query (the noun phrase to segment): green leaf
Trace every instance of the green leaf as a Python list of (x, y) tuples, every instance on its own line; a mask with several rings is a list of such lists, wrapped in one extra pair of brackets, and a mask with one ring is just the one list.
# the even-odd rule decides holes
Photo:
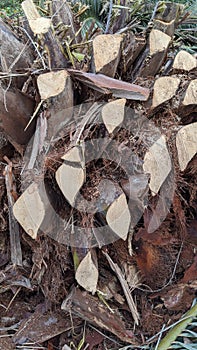
[(197, 315), (197, 303), (185, 314), (184, 318), (180, 319), (178, 323), (172, 328), (171, 329), (161, 341), (158, 346), (157, 350), (168, 350), (171, 345), (176, 339), (186, 328), (192, 321)]
[(81, 53), (74, 51), (72, 51), (72, 54), (74, 57), (76, 59), (80, 62), (84, 60), (85, 55)]

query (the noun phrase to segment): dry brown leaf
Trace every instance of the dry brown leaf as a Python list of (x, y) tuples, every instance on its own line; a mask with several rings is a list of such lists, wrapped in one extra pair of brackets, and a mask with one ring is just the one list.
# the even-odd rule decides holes
[(16, 202), (13, 207), (13, 212), (15, 217), (20, 224), (27, 233), (34, 239), (36, 239), (37, 235), (37, 233), (44, 218), (45, 214), (45, 209), (44, 204), (40, 196), (38, 184), (34, 183), (32, 183), (24, 192), (19, 198)]
[(104, 106), (102, 109), (102, 117), (105, 125), (109, 133), (112, 133), (116, 127), (120, 125), (123, 122), (124, 118), (124, 110), (126, 102), (126, 99), (120, 99), (113, 101), (106, 104)]
[(194, 57), (186, 51), (184, 50), (180, 50), (182, 51), (179, 51), (174, 60), (173, 67), (175, 69), (183, 70), (188, 71), (192, 70), (193, 69), (197, 66), (197, 61), (195, 57)]
[(149, 186), (152, 192), (153, 196), (158, 193), (159, 190), (161, 186), (167, 177), (171, 170), (171, 161), (166, 144), (165, 137), (162, 135), (149, 149), (146, 153), (145, 156), (144, 161), (143, 168), (145, 172), (146, 173), (150, 174), (150, 181)]
[(167, 77), (161, 77), (156, 80), (154, 86), (154, 91), (153, 98), (152, 107), (155, 107), (171, 99), (175, 94), (177, 90), (181, 80), (175, 77), (169, 77), (165, 76)]
[(56, 174), (56, 180), (63, 194), (68, 201), (71, 205), (72, 206), (74, 206), (76, 196), (84, 182), (85, 178), (84, 170), (80, 167), (75, 167), (71, 165), (63, 164), (57, 169)]
[(42, 74), (38, 76), (37, 83), (39, 91), (41, 98), (41, 100), (45, 100), (51, 97), (59, 95), (64, 89), (65, 88), (66, 80), (69, 75), (65, 70), (59, 70), (61, 71), (54, 72), (50, 72)]
[(119, 80), (100, 74), (88, 73), (78, 70), (68, 69), (68, 71), (72, 76), (91, 88), (100, 92), (104, 94), (108, 94), (112, 93), (114, 97), (136, 100), (140, 100), (145, 101), (149, 98), (149, 89), (141, 87), (137, 85), (129, 83)]
[(197, 121), (196, 123), (192, 123), (181, 128), (178, 132), (176, 136), (176, 145), (178, 154), (178, 158), (181, 171), (185, 170), (189, 162), (197, 152), (197, 136), (196, 138), (197, 132)]
[(124, 342), (126, 342), (130, 344), (139, 345), (138, 341), (135, 337), (132, 331), (127, 329), (123, 321), (123, 318), (121, 314), (115, 310), (110, 310), (110, 308), (103, 304), (103, 302), (99, 301), (98, 297), (92, 296), (89, 292), (83, 291), (79, 288), (73, 287), (70, 293), (67, 297), (62, 304), (61, 309), (67, 312), (75, 314), (82, 319), (86, 320), (89, 323), (94, 325), (98, 328), (104, 329), (110, 332), (115, 335)]
[(126, 240), (128, 233), (131, 219), (129, 210), (125, 194), (123, 192), (110, 206), (107, 212), (106, 217), (107, 222), (109, 226), (118, 236), (124, 240)]
[(76, 272), (75, 277), (79, 285), (83, 287), (86, 290), (93, 293), (93, 295), (96, 291), (99, 273), (98, 275), (98, 269), (95, 265), (92, 258), (92, 257), (90, 250), (80, 263), (78, 267)]
[[(25, 316), (21, 318), (20, 324), (12, 338), (15, 344), (24, 344), (24, 338), (26, 342), (32, 342), (32, 344), (37, 344), (46, 342), (52, 338), (56, 337), (64, 332), (68, 331), (71, 327), (71, 321), (64, 316), (61, 311), (55, 310), (57, 311), (48, 310), (41, 308), (36, 307), (35, 312), (29, 313)], [(34, 346), (29, 349), (35, 349)], [(13, 348), (16, 350), (16, 346)], [(4, 349), (8, 350), (7, 348)]]
[(155, 29), (153, 29), (150, 33), (149, 39), (150, 51), (150, 55), (152, 55), (158, 52), (159, 52), (163, 51), (167, 49), (170, 43), (171, 39), (172, 38), (168, 35), (159, 30)]

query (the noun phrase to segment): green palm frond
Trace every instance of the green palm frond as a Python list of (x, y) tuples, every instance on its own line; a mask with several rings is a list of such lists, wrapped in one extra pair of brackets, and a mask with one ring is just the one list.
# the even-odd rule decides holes
[(88, 32), (90, 29), (93, 31), (99, 28), (102, 30), (104, 30), (105, 17), (105, 13), (102, 12), (105, 7), (107, 1), (103, 0), (82, 0), (80, 1), (72, 1), (71, 3), (76, 13), (76, 16), (79, 17), (81, 22), (82, 22), (81, 27), (81, 33), (84, 38)]
[[(155, 336), (148, 340), (148, 343), (151, 342), (151, 344), (138, 347), (130, 345), (124, 347), (118, 350), (137, 350), (138, 348), (146, 350), (176, 350), (174, 349), (181, 350), (197, 350), (197, 341), (196, 343), (197, 335), (197, 299), (194, 299), (193, 304), (190, 310), (179, 320), (174, 324), (166, 328), (165, 327)], [(156, 336), (160, 338), (165, 331), (168, 331), (166, 335), (163, 338), (163, 339), (153, 343), (153, 341), (156, 337)]]

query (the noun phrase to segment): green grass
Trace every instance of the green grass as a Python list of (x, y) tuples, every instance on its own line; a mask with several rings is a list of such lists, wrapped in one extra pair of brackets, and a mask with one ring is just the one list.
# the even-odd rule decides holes
[(22, 12), (21, 5), (22, 0), (1, 0), (0, 3), (0, 11), (4, 12), (7, 16), (13, 16), (18, 14)]

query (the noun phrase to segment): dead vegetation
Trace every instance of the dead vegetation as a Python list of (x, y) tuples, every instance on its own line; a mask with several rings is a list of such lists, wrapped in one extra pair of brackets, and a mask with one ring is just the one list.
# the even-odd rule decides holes
[[(193, 349), (195, 335), (197, 263), (196, 257), (197, 229), (196, 205), (197, 95), (196, 57), (192, 51), (195, 36), (189, 35), (188, 42), (189, 51), (184, 48), (185, 38), (179, 44), (176, 39), (180, 26), (190, 22), (190, 14), (178, 3), (157, 3), (144, 29), (133, 17), (142, 8), (131, 6), (130, 1), (105, 2), (99, 18), (90, 16), (91, 7), (84, 3), (54, 1), (36, 7), (32, 0), (26, 0), (21, 4), (25, 15), (17, 23), (4, 16), (0, 23), (1, 60), (0, 125), (1, 188), (0, 235), (0, 306), (1, 312), (0, 333), (0, 349), (46, 349), (51, 350), (90, 349), (169, 349), (179, 335), (177, 348)], [(177, 321), (168, 338), (161, 339)], [(190, 329), (185, 337), (180, 334), (189, 325)], [(191, 308), (186, 319), (181, 318)]]

